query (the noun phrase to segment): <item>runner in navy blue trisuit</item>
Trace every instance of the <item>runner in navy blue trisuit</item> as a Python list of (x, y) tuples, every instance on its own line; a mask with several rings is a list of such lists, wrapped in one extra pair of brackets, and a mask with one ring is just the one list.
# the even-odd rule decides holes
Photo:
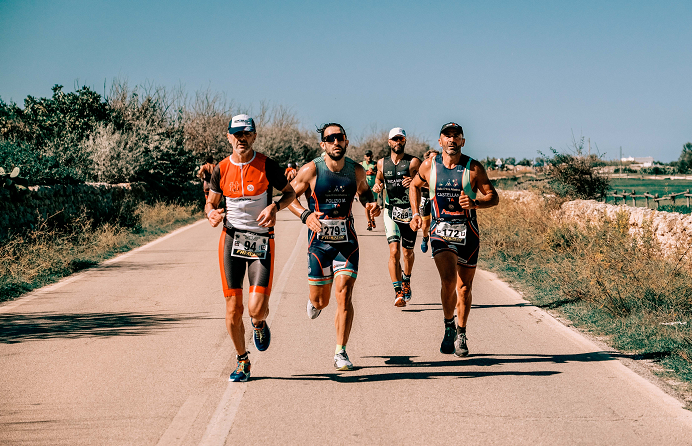
[[(432, 221), (430, 229), (430, 241), (433, 255), (441, 280), (441, 298), (444, 316), (445, 332), (440, 351), (446, 354), (454, 354), (459, 357), (468, 355), (466, 327), (472, 301), (472, 285), (479, 249), (479, 234), (475, 209), (492, 207), (498, 204), (499, 198), (482, 165), (477, 161), (460, 152), (465, 143), (462, 127), (450, 121), (440, 129), (439, 143), (442, 149), (442, 153), (423, 162), (410, 187), (410, 201), (412, 209), (418, 209), (421, 198), (421, 188), (427, 185), (432, 206)], [(410, 227), (417, 231), (422, 225), (421, 216), (414, 215)], [(458, 327), (455, 323), (454, 314), (456, 308)]]

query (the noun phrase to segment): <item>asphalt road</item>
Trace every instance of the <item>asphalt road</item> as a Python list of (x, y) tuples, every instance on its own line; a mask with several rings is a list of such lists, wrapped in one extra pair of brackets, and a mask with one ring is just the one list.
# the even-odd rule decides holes
[(245, 384), (226, 381), (235, 364), (234, 350), (224, 327), (224, 308), (217, 257), (219, 230), (202, 221), (107, 263), (0, 307), (0, 444), (53, 445), (103, 445), (382, 444), (557, 444), (692, 445), (692, 416), (683, 405), (628, 369), (617, 359), (528, 303), (492, 274), (479, 270), (474, 285), (474, 303), (468, 329), (470, 356), (463, 359), (438, 353), (443, 331), (438, 275), (431, 257), (418, 251), (412, 279), (413, 299), (404, 309), (393, 307), (393, 292), (387, 269), (388, 250), (381, 223), (373, 233), (366, 232), (362, 209), (356, 204), (356, 225), (361, 242), (360, 270), (354, 296), (356, 315), (347, 351), (357, 370), (336, 372), (332, 360), (335, 345), (333, 301), (316, 320), (308, 320), (305, 310), (307, 295), (306, 230), (288, 211), (281, 211), (276, 231), (277, 254), (270, 317), (272, 345), (265, 353), (251, 347), (252, 379)]

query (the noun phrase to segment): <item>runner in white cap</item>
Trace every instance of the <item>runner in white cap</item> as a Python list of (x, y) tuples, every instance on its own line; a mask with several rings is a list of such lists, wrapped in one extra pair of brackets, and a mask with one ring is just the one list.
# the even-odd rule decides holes
[[(406, 132), (401, 127), (395, 127), (389, 133), (390, 155), (378, 160), (376, 183), (372, 190), (379, 193), (384, 190), (383, 194), (385, 211), (383, 215), (386, 236), (390, 251), (389, 262), (389, 272), (395, 291), (394, 305), (398, 307), (404, 307), (411, 298), (411, 291), (410, 280), (415, 257), (413, 249), (416, 241), (416, 232), (411, 229), (409, 224), (414, 213), (409, 203), (409, 187), (420, 166), (420, 162), (418, 158), (404, 152), (406, 141)], [(402, 246), (403, 248), (403, 271), (400, 263)], [(418, 208), (416, 208), (415, 215), (418, 215)]]
[[(249, 284), (248, 311), (254, 331), (253, 335), (254, 343), (258, 351), (265, 351), (270, 346), (271, 334), (266, 319), (268, 315), (274, 263), (274, 227), (277, 212), (286, 207), (295, 199), (295, 193), (278, 164), (270, 158), (253, 150), (252, 146), (257, 136), (253, 119), (245, 114), (234, 116), (229, 124), (227, 138), (233, 148), (232, 154), (215, 166), (211, 176), (209, 195), (204, 209), (210, 224), (215, 227), (224, 222), (218, 250), (223, 291), (226, 302), (226, 327), (236, 349), (238, 365), (228, 380), (235, 382), (246, 382), (250, 376), (250, 362), (245, 343), (245, 329), (243, 321), (243, 284), (246, 274)], [(272, 192), (274, 188), (283, 192), (280, 200), (272, 201)], [(222, 197), (225, 197), (226, 213), (218, 212), (218, 206)]]

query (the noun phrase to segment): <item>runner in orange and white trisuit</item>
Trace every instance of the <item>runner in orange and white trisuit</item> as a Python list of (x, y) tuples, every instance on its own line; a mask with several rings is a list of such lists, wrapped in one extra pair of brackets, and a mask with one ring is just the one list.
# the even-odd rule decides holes
[[(249, 286), (248, 310), (254, 330), (254, 342), (257, 349), (262, 352), (270, 346), (271, 334), (266, 319), (268, 315), (273, 274), (274, 248), (274, 228), (277, 211), (288, 206), (295, 198), (295, 193), (278, 164), (270, 158), (253, 150), (252, 146), (257, 136), (253, 119), (246, 115), (236, 115), (229, 124), (227, 137), (233, 148), (231, 156), (221, 161), (212, 172), (210, 192), (204, 209), (213, 228), (223, 221), (223, 230), (219, 243), (219, 260), (224, 296), (226, 300), (226, 326), (236, 349), (238, 364), (236, 369), (230, 376), (229, 381), (244, 382), (250, 377), (250, 363), (245, 345), (243, 317), (243, 281), (247, 272)], [(226, 214), (219, 212), (217, 208), (222, 196), (226, 197)], [(279, 201), (272, 201), (272, 187), (283, 192)]]
[[(446, 354), (454, 354), (459, 357), (468, 355), (466, 327), (472, 301), (472, 286), (479, 250), (479, 235), (476, 213), (476, 209), (497, 206), (499, 198), (482, 165), (477, 161), (460, 152), (465, 143), (462, 126), (451, 122), (441, 126), (439, 141), (443, 153), (424, 161), (410, 186), (410, 204), (413, 209), (418, 209), (421, 197), (421, 188), (427, 184), (432, 205), (432, 221), (430, 229), (430, 241), (432, 252), (441, 280), (441, 298), (444, 316), (445, 332), (440, 351)], [(410, 227), (416, 231), (422, 226), (421, 216), (416, 213), (411, 222)], [(454, 314), (456, 308), (458, 327), (455, 323)], [(482, 195), (477, 197), (479, 190)]]

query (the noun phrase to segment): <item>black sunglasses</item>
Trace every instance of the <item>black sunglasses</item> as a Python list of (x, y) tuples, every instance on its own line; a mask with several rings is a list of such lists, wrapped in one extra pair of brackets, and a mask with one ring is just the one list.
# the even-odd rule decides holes
[(404, 141), (406, 138), (402, 136), (395, 136), (391, 138), (391, 140), (396, 142), (399, 141)]
[(346, 140), (344, 133), (335, 133), (325, 136), (323, 139), (324, 142), (333, 143), (337, 141), (341, 142)]

